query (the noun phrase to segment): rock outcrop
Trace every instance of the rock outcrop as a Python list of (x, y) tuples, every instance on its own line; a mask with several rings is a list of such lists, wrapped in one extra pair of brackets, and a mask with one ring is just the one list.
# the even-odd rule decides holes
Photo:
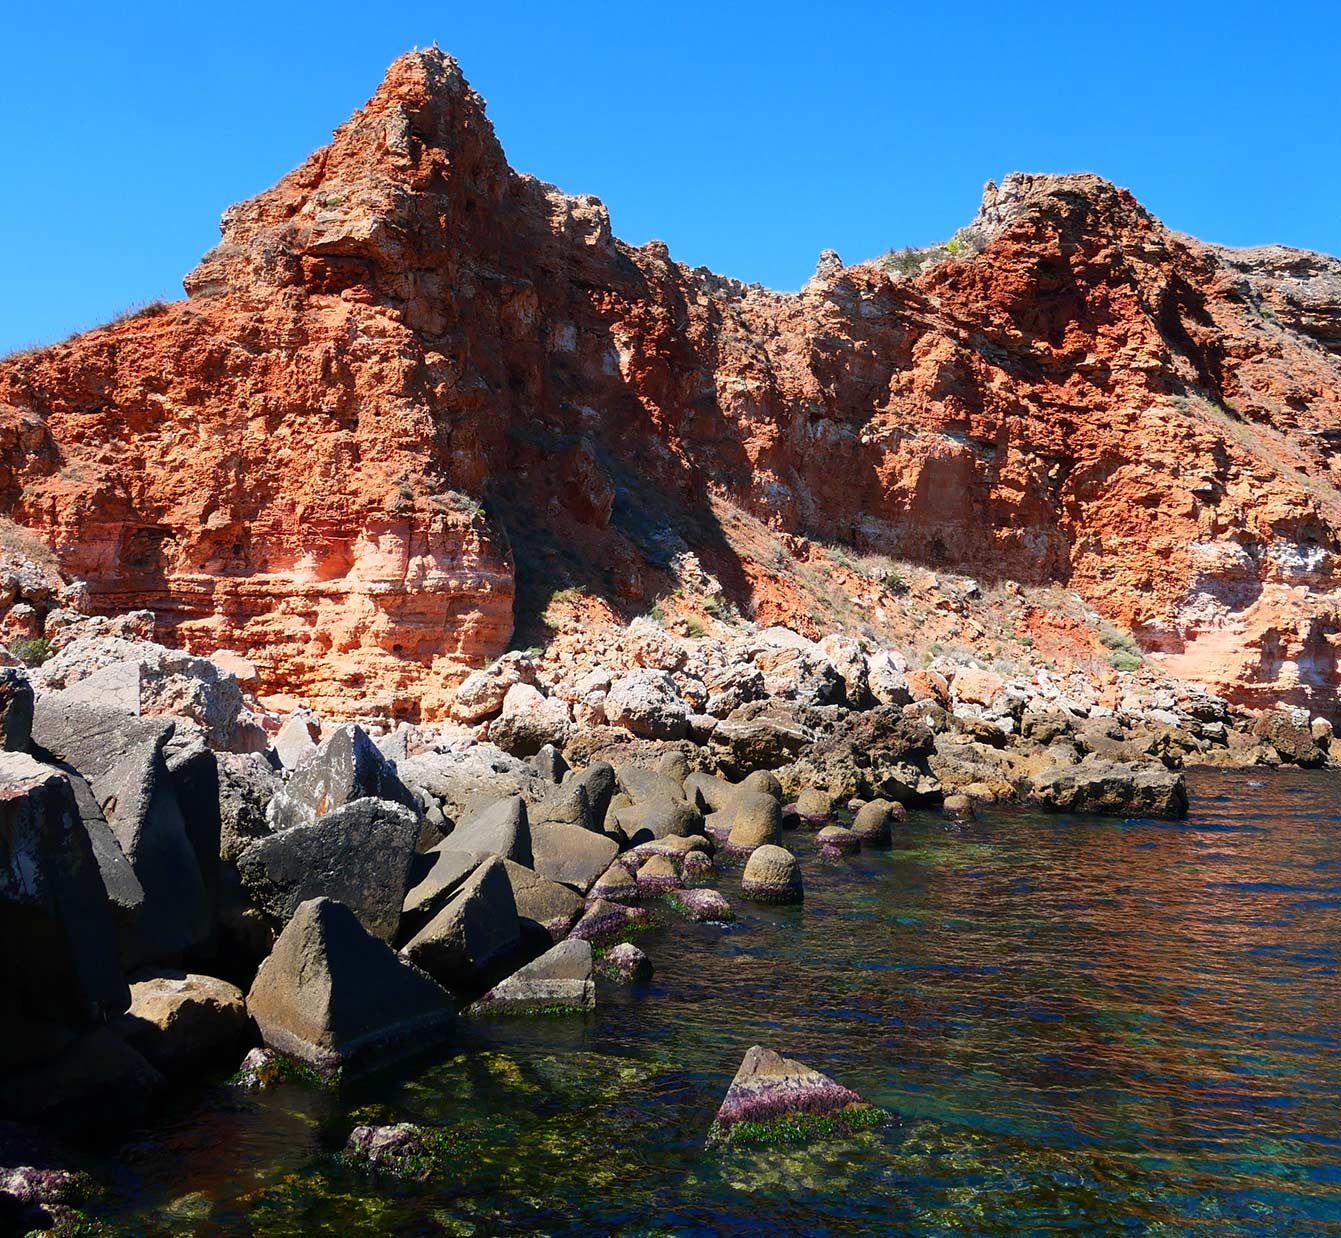
[[(221, 241), (184, 280), (189, 297), (0, 364), (0, 508), (54, 550), (97, 611), (154, 610), (165, 639), (195, 654), (228, 648), (253, 665), (265, 693), (306, 700), (327, 716), (447, 717), (460, 681), (506, 649), (515, 619), (536, 625), (559, 592), (574, 586), (626, 616), (674, 588), (692, 592), (711, 615), (738, 608), (818, 638), (810, 615), (827, 582), (783, 578), (775, 564), (823, 545), (1032, 585), (1060, 582), (1080, 592), (1155, 664), (1246, 705), (1333, 710), (1338, 682), (1341, 387), (1341, 262), (1280, 247), (1229, 252), (1170, 232), (1126, 192), (1096, 177), (1012, 175), (986, 189), (978, 216), (948, 244), (851, 265), (826, 260), (798, 294), (777, 293), (674, 263), (660, 242), (632, 248), (613, 238), (605, 206), (511, 171), (477, 97), (450, 58), (434, 50), (399, 57), (368, 104), (277, 186), (225, 212)], [(643, 678), (595, 675), (568, 704), (584, 726), (614, 709), (640, 734), (676, 735), (767, 690), (811, 706), (870, 697), (901, 703), (908, 687), (898, 666), (863, 678), (846, 645), (791, 642), (760, 650), (746, 673), (699, 680), (648, 644)], [(499, 736), (522, 753), (567, 727), (566, 710), (522, 694)], [(478, 721), (531, 674), (515, 664), (469, 683), (456, 715)], [(25, 648), (57, 631), (58, 601), (40, 580), (9, 625)], [(862, 583), (852, 601), (871, 623), (892, 612), (906, 583), (888, 571)]]

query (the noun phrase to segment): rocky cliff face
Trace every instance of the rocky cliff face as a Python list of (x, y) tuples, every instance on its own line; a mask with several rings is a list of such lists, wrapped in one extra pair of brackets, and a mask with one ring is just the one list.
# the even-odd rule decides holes
[(259, 664), (265, 684), (339, 715), (374, 704), (412, 719), (441, 718), (464, 671), (507, 648), (516, 618), (527, 625), (557, 589), (572, 585), (634, 612), (671, 587), (717, 590), (771, 622), (804, 617), (813, 599), (777, 587), (767, 553), (732, 536), (728, 508), (784, 536), (1001, 580), (1071, 586), (1173, 672), (1252, 706), (1286, 700), (1333, 712), (1341, 615), (1336, 559), (1341, 518), (1341, 262), (1293, 250), (1221, 250), (1169, 232), (1126, 193), (1093, 176), (1008, 176), (949, 245), (847, 267), (829, 253), (799, 294), (781, 294), (676, 264), (657, 241), (636, 249), (614, 239), (603, 204), (514, 173), (456, 63), (436, 51), (401, 56), (367, 105), (276, 187), (225, 212), (221, 242), (185, 280), (189, 297), (0, 365), (0, 510), (44, 537), (102, 610), (153, 609), (170, 637), (193, 651), (238, 649)]

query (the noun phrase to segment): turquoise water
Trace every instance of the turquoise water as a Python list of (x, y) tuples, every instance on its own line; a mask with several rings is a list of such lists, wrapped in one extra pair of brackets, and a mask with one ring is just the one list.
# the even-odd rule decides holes
[[(802, 909), (756, 909), (735, 899), (731, 875), (719, 882), (742, 915), (729, 929), (670, 921), (638, 938), (658, 968), (652, 983), (630, 990), (602, 986), (595, 1017), (470, 1027), (439, 1057), (330, 1093), (290, 1083), (262, 1096), (210, 1090), (119, 1155), (107, 1217), (124, 1233), (289, 1234), (819, 1235), (830, 1234), (1341, 1234), (1341, 775), (1192, 772), (1192, 816), (1183, 824), (1066, 819), (1004, 810), (954, 830), (932, 815), (916, 818), (895, 849), (825, 864), (803, 834), (791, 840), (804, 864), (808, 898)], [(703, 1138), (744, 1049), (758, 1041), (832, 1074), (893, 1114), (888, 1126), (841, 1142), (786, 1149), (708, 1151)], [(332, 1157), (356, 1119), (439, 1123), (453, 1130), (457, 1148), (447, 1171), (412, 1187), (341, 1168)]]

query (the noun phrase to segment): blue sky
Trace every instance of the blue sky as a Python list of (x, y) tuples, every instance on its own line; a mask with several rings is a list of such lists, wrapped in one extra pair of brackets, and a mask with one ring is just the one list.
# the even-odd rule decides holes
[(1172, 227), (1229, 245), (1280, 242), (1341, 254), (1341, 71), (1338, 66), (1341, 7), (1335, 4), (962, 2), (952, 6), (845, 3), (679, 3), (672, 5), (369, 3), (90, 4), (9, 0), (0, 50), (0, 218), (4, 249), (0, 353), (91, 326), (142, 300), (181, 296), (180, 278), (215, 240), (221, 209), (268, 186), (320, 144), (375, 88), (387, 63), (406, 48), (436, 42), (454, 55), (482, 95), (513, 166), (608, 202), (616, 234), (636, 244), (658, 236), (677, 259), (780, 288), (797, 288), (830, 245), (848, 261), (945, 237), (972, 216), (984, 181), (1012, 171), (1092, 170), (1128, 187)]

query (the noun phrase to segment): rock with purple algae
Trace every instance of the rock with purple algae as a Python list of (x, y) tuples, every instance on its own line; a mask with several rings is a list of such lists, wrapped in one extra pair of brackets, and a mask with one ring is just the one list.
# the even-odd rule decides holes
[(775, 903), (801, 902), (804, 896), (801, 870), (795, 856), (784, 848), (767, 844), (755, 850), (747, 861), (742, 879), (742, 896), (758, 902)]
[(734, 855), (748, 855), (761, 845), (775, 845), (781, 841), (781, 812), (777, 799), (763, 792), (742, 792), (736, 798), (730, 830), (725, 845), (726, 853)]
[(239, 1068), (230, 1081), (233, 1086), (249, 1090), (266, 1090), (277, 1085), (287, 1077), (286, 1060), (280, 1053), (268, 1048), (257, 1047), (250, 1050), (243, 1059)]
[(588, 904), (586, 912), (568, 936), (594, 942), (615, 937), (647, 919), (648, 914), (645, 909), (622, 906), (598, 897)]
[(604, 954), (600, 961), (602, 971), (620, 983), (632, 983), (649, 979), (653, 973), (653, 967), (646, 953), (632, 943), (624, 942), (616, 945)]
[(354, 1128), (347, 1141), (342, 1157), (347, 1164), (408, 1180), (418, 1180), (431, 1176), (444, 1168), (453, 1149), (453, 1142), (448, 1132), (412, 1123), (399, 1123), (391, 1125), (361, 1125)]
[(671, 907), (695, 922), (730, 922), (735, 920), (734, 910), (724, 896), (714, 889), (701, 888), (699, 889), (679, 890), (669, 895), (668, 900)]
[(837, 825), (829, 825), (821, 829), (816, 836), (816, 842), (823, 853), (833, 852), (838, 855), (853, 854), (861, 849), (861, 838), (851, 829)]
[(596, 1004), (591, 944), (585, 939), (570, 938), (557, 944), (544, 954), (487, 991), (469, 1010), (475, 1015), (540, 1015), (564, 1013), (580, 1013), (594, 1009)]
[(747, 1145), (796, 1143), (844, 1135), (881, 1123), (885, 1114), (828, 1076), (758, 1045), (749, 1048), (712, 1125), (708, 1141)]
[(891, 802), (880, 799), (861, 803), (856, 810), (851, 828), (853, 833), (859, 838), (863, 846), (889, 846), (892, 840), (892, 824), (894, 817)]
[(643, 862), (636, 875), (637, 884), (640, 892), (655, 895), (665, 893), (679, 888), (682, 884), (674, 863), (670, 858), (664, 855), (653, 855)]
[(682, 877), (686, 884), (693, 882), (700, 882), (710, 879), (714, 872), (714, 866), (711, 857), (702, 851), (695, 850), (686, 854), (682, 862), (681, 869)]
[(639, 886), (633, 874), (627, 865), (621, 862), (615, 862), (593, 885), (590, 893), (592, 898), (622, 904), (636, 904), (640, 897)]
[(813, 786), (807, 786), (798, 796), (795, 805), (796, 812), (805, 822), (812, 825), (823, 824), (833, 816), (836, 806), (835, 799), (829, 792)]

